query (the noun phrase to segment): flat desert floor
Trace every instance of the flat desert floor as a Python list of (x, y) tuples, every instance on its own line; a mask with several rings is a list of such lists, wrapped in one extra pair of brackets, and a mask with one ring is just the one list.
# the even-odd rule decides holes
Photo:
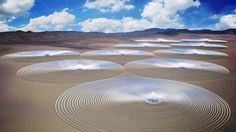
[[(32, 64), (30, 63), (2, 62), (1, 60), (0, 65), (0, 131), (3, 132), (71, 132), (77, 132), (78, 130), (63, 122), (55, 112), (55, 102), (59, 95), (68, 89), (79, 84), (73, 83), (43, 83), (24, 80), (16, 76), (16, 71), (23, 67)], [(93, 38), (86, 37), (79, 41), (66, 41), (59, 45), (49, 44), (51, 43), (43, 44), (0, 44), (0, 55), (21, 51), (25, 51), (39, 49), (66, 49), (74, 51), (78, 51), (81, 53), (91, 50), (96, 49), (111, 48), (116, 44), (130, 42), (134, 39), (147, 38), (164, 38), (171, 39), (194, 38), (198, 37), (203, 38), (221, 39), (229, 41), (227, 42), (228, 49), (223, 49), (217, 50), (226, 53), (230, 56), (224, 59), (204, 60), (205, 61), (215, 63), (224, 66), (230, 70), (230, 74), (222, 78), (211, 80), (189, 81), (188, 83), (202, 87), (215, 93), (223, 98), (230, 106), (232, 114), (230, 120), (220, 129), (216, 132), (236, 132), (236, 57), (236, 36), (230, 35), (205, 35), (178, 35), (174, 36), (160, 35), (144, 36), (146, 35), (134, 36), (117, 35), (105, 37), (95, 36)]]

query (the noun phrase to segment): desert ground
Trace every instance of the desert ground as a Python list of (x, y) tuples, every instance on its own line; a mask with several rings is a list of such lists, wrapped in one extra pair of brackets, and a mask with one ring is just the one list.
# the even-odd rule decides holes
[[(78, 83), (47, 83), (24, 80), (16, 76), (16, 73), (19, 69), (33, 63), (24, 63), (0, 61), (0, 68), (1, 78), (0, 87), (0, 131), (5, 132), (45, 132), (49, 131), (60, 132), (77, 132), (78, 130), (72, 127), (59, 118), (55, 111), (55, 102), (59, 95), (71, 87), (78, 85)], [(194, 38), (198, 38), (221, 39), (229, 42), (224, 45), (228, 45), (228, 49), (217, 49), (217, 50), (228, 54), (228, 58), (203, 60), (204, 61), (210, 62), (221, 65), (229, 69), (230, 73), (223, 77), (212, 80), (186, 81), (188, 83), (196, 85), (215, 93), (224, 99), (229, 105), (231, 109), (231, 116), (228, 122), (216, 132), (236, 132), (236, 89), (236, 36), (224, 34), (225, 35), (196, 34), (162, 35), (141, 35), (114, 35), (102, 36), (98, 35), (88, 36), (84, 35), (72, 40), (65, 39), (59, 43), (55, 42), (48, 42), (28, 43), (26, 44), (22, 42), (12, 44), (2, 43), (0, 46), (0, 55), (3, 55), (20, 51), (24, 51), (40, 49), (65, 49), (75, 51), (82, 53), (89, 50), (111, 48), (117, 44), (128, 43), (135, 39), (156, 38), (179, 39)], [(133, 76), (128, 73), (122, 73), (124, 74), (119, 76)], [(79, 59), (85, 57), (74, 57)], [(126, 62), (121, 62), (123, 66)]]

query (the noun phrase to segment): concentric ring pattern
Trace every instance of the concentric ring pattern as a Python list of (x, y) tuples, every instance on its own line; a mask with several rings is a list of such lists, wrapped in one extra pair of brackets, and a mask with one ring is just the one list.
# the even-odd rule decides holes
[[(169, 49), (157, 50), (153, 52), (157, 55), (162, 55), (168, 57), (182, 57), (198, 59), (211, 59), (224, 58), (228, 56), (226, 53), (224, 53), (216, 51), (211, 50), (195, 49), (189, 49), (175, 48), (171, 48), (173, 49)], [(199, 57), (200, 56), (202, 57)]]
[(5, 55), (1, 57), (2, 59), (15, 61), (20, 62), (43, 61), (49, 59), (60, 57), (64, 57), (79, 56), (80, 53), (78, 52), (66, 50), (34, 50), (30, 51), (18, 52)]
[(196, 131), (200, 132), (213, 131), (223, 126), (230, 118), (231, 111), (227, 103), (219, 96), (209, 91), (199, 87), (181, 82), (150, 78), (144, 78), (123, 77), (119, 78), (115, 78), (96, 81), (79, 85), (66, 91), (60, 95), (55, 104), (55, 108), (58, 115), (66, 122), (80, 131), (87, 132), (143, 132), (152, 132), (156, 131), (167, 132), (173, 131), (178, 132), (184, 132), (182, 131), (191, 132)]
[(156, 48), (154, 47), (161, 48), (170, 48), (170, 46), (169, 45), (161, 44), (146, 43), (133, 43), (129, 44), (118, 44), (113, 47), (117, 47), (121, 48), (119, 47), (126, 48), (137, 48), (148, 47), (152, 48), (150, 47)]
[(116, 75), (119, 75), (123, 70), (123, 66), (120, 65), (115, 63), (106, 61), (86, 60), (64, 60), (60, 61), (52, 61), (41, 63), (31, 65), (23, 68), (18, 71), (17, 74), (19, 77), (27, 80), (43, 82), (60, 82), (62, 83), (73, 82), (77, 83), (90, 81), (112, 77)]
[(166, 44), (161, 44), (147, 43), (129, 43), (127, 44), (118, 44), (114, 46), (115, 48), (128, 49), (141, 49), (143, 50), (147, 49), (154, 50), (166, 48), (168, 48), (172, 47)]
[(152, 77), (156, 77), (172, 79), (179, 80), (207, 80), (222, 77), (229, 73), (228, 69), (222, 66), (215, 64), (207, 62), (201, 61), (183, 59), (165, 58), (157, 58), (155, 59), (151, 59), (139, 60), (130, 62), (125, 65), (125, 70), (126, 70), (131, 73), (143, 76)]
[(138, 39), (134, 41), (139, 42), (145, 42), (158, 43), (177, 43), (182, 42), (180, 40), (176, 40), (168, 39), (159, 38), (157, 39)]
[(227, 41), (223, 40), (213, 39), (203, 38), (199, 38), (197, 39), (181, 39), (181, 41), (186, 42), (203, 42), (216, 43), (227, 43)]
[(107, 60), (119, 63), (126, 63), (133, 60), (142, 59), (152, 58), (154, 55), (154, 54), (149, 52), (140, 50), (118, 49), (106, 49), (102, 50), (98, 50), (88, 51), (81, 54), (81, 57), (88, 59), (106, 60)]
[(139, 50), (135, 50), (121, 49), (103, 49), (105, 50), (100, 50), (88, 51), (83, 53), (82, 56), (100, 56), (98, 55), (105, 56), (130, 56), (135, 55), (140, 56), (144, 55), (148, 56), (152, 56), (152, 53), (144, 51)]
[(212, 48), (221, 49), (228, 48), (228, 46), (220, 44), (206, 43), (178, 43), (174, 44), (170, 44), (171, 46), (180, 47), (194, 47), (197, 48), (195, 47), (204, 48)]

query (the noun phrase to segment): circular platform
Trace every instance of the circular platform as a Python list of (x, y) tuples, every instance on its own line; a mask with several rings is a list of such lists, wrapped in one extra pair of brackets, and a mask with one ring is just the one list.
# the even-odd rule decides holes
[(191, 48), (195, 48), (210, 49), (224, 49), (228, 48), (228, 46), (219, 44), (208, 43), (204, 43), (200, 42), (202, 43), (182, 43), (170, 44), (170, 46), (177, 47)]
[(152, 50), (163, 49), (170, 48), (171, 46), (165, 44), (161, 44), (147, 43), (131, 43), (129, 44), (118, 44), (114, 46), (114, 48), (129, 49), (144, 50), (148, 50), (148, 51)]
[(20, 78), (28, 80), (40, 82), (57, 83), (78, 83), (91, 81), (108, 78), (118, 75), (123, 72), (123, 66), (120, 65), (115, 63), (106, 61), (84, 60), (62, 60), (60, 61), (52, 61), (41, 63), (31, 65), (23, 68), (18, 71), (17, 74)]
[(161, 56), (162, 57), (179, 58), (190, 59), (195, 59), (199, 60), (206, 59), (220, 59), (228, 57), (229, 56), (225, 53), (220, 52), (211, 50), (195, 49), (188, 49), (174, 48), (172, 49), (168, 49), (158, 50), (154, 51), (154, 53), (157, 57)]
[(157, 43), (177, 43), (182, 42), (180, 40), (176, 40), (168, 39), (158, 38), (160, 39), (138, 39), (133, 41), (138, 42), (144, 42)]
[(144, 132), (154, 132), (158, 131), (165, 132), (181, 132), (185, 131), (188, 132), (197, 131), (199, 132), (214, 131), (220, 128), (230, 119), (231, 111), (227, 103), (219, 96), (205, 89), (192, 85), (180, 82), (167, 80), (148, 78), (135, 78), (123, 77), (121, 78), (115, 78), (96, 81), (79, 85), (69, 89), (60, 95), (55, 104), (56, 112), (65, 122), (83, 132)]
[(83, 58), (90, 59), (103, 60), (107, 60), (123, 64), (133, 60), (144, 59), (150, 58), (154, 57), (154, 54), (150, 52), (138, 50), (119, 49), (118, 49), (103, 49), (105, 50), (100, 50), (88, 51), (81, 54), (82, 59)]
[(74, 58), (79, 56), (81, 54), (78, 52), (66, 50), (31, 50), (33, 51), (29, 51), (19, 52), (13, 53), (2, 56), (1, 59), (8, 61), (19, 62), (23, 63), (40, 62), (52, 60), (65, 59)]
[(227, 41), (223, 40), (214, 39), (202, 38), (197, 38), (195, 39), (181, 39), (181, 41), (186, 42), (203, 42), (216, 43), (227, 43)]
[(127, 63), (125, 66), (125, 70), (129, 72), (137, 75), (151, 77), (155, 77), (169, 79), (185, 81), (207, 80), (223, 77), (225, 77), (225, 75), (229, 73), (229, 70), (219, 65), (207, 62), (192, 60), (181, 59), (165, 58), (160, 58), (158, 59), (151, 59), (139, 60)]

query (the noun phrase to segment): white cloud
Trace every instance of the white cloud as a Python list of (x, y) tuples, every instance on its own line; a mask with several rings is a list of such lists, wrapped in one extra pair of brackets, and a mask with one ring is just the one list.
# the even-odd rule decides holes
[(10, 28), (5, 22), (1, 21), (0, 22), (0, 32), (1, 32), (9, 31), (9, 27)]
[(29, 31), (27, 30), (36, 31), (53, 30), (62, 30), (64, 27), (69, 25), (73, 23), (75, 18), (75, 16), (69, 13), (67, 8), (59, 12), (55, 11), (54, 13), (47, 16), (42, 16), (35, 18), (30, 19), (30, 22), (26, 25), (20, 28), (20, 30)]
[(150, 28), (154, 28), (155, 26), (154, 24), (150, 22), (146, 19), (134, 19), (131, 17), (125, 17), (121, 20), (122, 22), (122, 28), (123, 32), (127, 32), (134, 31), (142, 30)]
[(80, 26), (82, 26), (82, 29), (81, 30), (85, 32), (104, 32), (109, 33), (121, 30), (119, 28), (121, 24), (120, 21), (116, 20), (109, 19), (105, 18), (96, 18), (94, 19), (89, 19), (79, 23)]
[[(197, 0), (196, 1), (192, 0), (152, 0), (145, 5), (141, 15), (142, 18), (138, 19), (135, 19), (131, 17), (123, 17), (122, 19), (118, 20), (113, 19), (101, 18), (89, 19), (79, 23), (79, 25), (83, 28), (80, 30), (87, 32), (104, 32), (108, 33), (113, 32), (128, 32), (132, 31), (143, 30), (149, 28), (180, 28), (184, 26), (185, 25), (182, 25), (180, 21), (180, 17), (178, 14), (179, 11), (183, 11), (191, 7), (196, 7), (200, 6), (200, 2)], [(101, 8), (103, 4), (102, 3), (99, 9), (104, 9), (102, 8)], [(100, 0), (103, 1), (109, 1), (107, 0)]]
[(148, 28), (152, 28), (152, 24), (148, 21), (144, 19), (134, 19), (131, 17), (125, 17), (119, 20), (109, 19), (105, 18), (101, 18), (89, 19), (78, 24), (83, 27), (82, 28), (81, 30), (85, 32), (103, 32), (107, 33), (122, 32), (127, 32), (139, 30), (143, 30)]
[(24, 15), (25, 14), (33, 7), (35, 0), (1, 0), (0, 3), (0, 19), (13, 19), (18, 16)]
[(93, 1), (87, 0), (85, 4), (84, 5), (85, 8), (92, 9), (96, 9), (102, 12), (117, 12), (123, 10), (130, 10), (134, 8), (134, 5), (127, 3), (130, 1), (128, 0), (95, 0)]
[(183, 26), (180, 21), (180, 18), (178, 14), (178, 11), (183, 11), (191, 7), (196, 7), (200, 6), (200, 2), (197, 0), (196, 1), (190, 0), (153, 0), (144, 6), (144, 10), (142, 11), (141, 16), (144, 18), (146, 18), (154, 23), (157, 27), (164, 28), (179, 28), (183, 27)]
[(236, 13), (234, 14), (223, 15), (220, 19), (219, 22), (215, 25), (215, 29), (219, 29), (217, 30), (221, 29), (219, 30), (231, 28), (236, 28)]

